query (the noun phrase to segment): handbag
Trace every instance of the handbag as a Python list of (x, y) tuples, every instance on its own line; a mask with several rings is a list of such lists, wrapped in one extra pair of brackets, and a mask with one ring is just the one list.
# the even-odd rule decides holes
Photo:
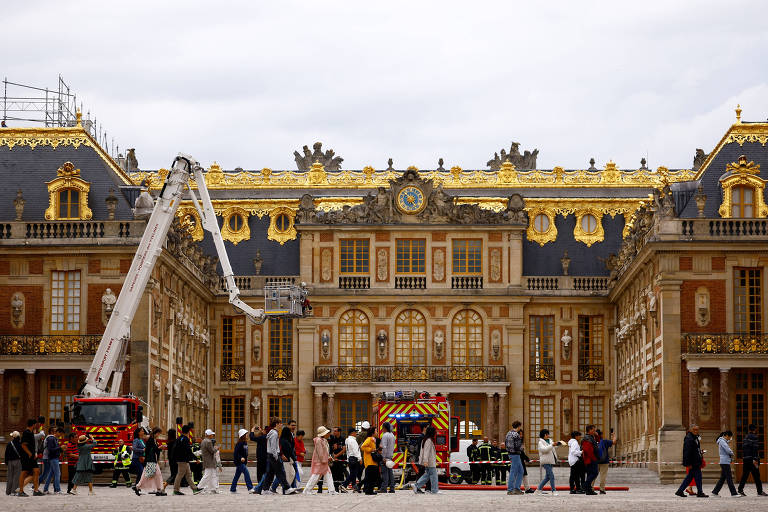
[(145, 468), (144, 474), (147, 478), (151, 478), (154, 476), (157, 469), (157, 463), (153, 462), (147, 462)]

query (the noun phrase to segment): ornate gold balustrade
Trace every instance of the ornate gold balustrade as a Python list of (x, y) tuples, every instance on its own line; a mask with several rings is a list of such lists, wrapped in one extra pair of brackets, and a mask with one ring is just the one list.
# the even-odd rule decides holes
[(685, 333), (681, 336), (682, 348), (682, 352), (690, 354), (732, 354), (737, 355), (768, 354), (768, 335), (763, 334), (759, 335), (754, 335), (735, 333), (723, 333), (711, 334)]
[(501, 382), (506, 381), (506, 368), (502, 366), (367, 366), (357, 367), (335, 366), (315, 366), (315, 382)]
[(101, 336), (97, 335), (0, 335), (0, 356), (61, 355), (95, 355)]

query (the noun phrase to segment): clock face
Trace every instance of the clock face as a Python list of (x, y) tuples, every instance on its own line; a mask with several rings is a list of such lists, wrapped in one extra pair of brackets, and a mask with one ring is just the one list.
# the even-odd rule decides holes
[(399, 209), (405, 213), (414, 214), (419, 212), (424, 208), (425, 204), (424, 195), (420, 188), (413, 186), (407, 186), (400, 191), (397, 198), (397, 205)]

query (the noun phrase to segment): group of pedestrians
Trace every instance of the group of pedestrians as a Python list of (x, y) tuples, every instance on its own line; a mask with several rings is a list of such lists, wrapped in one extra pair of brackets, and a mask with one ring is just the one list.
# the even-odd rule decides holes
[[(571, 494), (585, 494), (589, 495), (606, 494), (605, 486), (610, 458), (610, 449), (617, 441), (615, 433), (611, 432), (608, 438), (604, 437), (603, 432), (594, 425), (586, 425), (584, 435), (578, 431), (573, 431), (568, 442), (568, 461), (570, 468), (569, 486)], [(599, 475), (599, 491), (595, 493), (594, 484)]]

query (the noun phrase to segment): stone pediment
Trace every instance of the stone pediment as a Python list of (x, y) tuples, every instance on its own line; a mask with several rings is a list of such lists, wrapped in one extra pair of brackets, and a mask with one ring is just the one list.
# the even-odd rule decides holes
[(524, 210), (524, 200), (518, 193), (509, 197), (506, 208), (502, 211), (494, 211), (482, 208), (476, 204), (457, 204), (456, 198), (446, 193), (441, 186), (435, 186), (432, 180), (420, 177), (417, 170), (409, 169), (399, 177), (390, 181), (388, 187), (381, 186), (374, 192), (369, 192), (363, 199), (362, 205), (345, 206), (340, 210), (322, 211), (315, 208), (314, 199), (309, 193), (302, 196), (295, 222), (302, 225), (323, 224), (369, 224), (374, 225), (411, 224), (508, 225), (527, 225), (527, 216)]

